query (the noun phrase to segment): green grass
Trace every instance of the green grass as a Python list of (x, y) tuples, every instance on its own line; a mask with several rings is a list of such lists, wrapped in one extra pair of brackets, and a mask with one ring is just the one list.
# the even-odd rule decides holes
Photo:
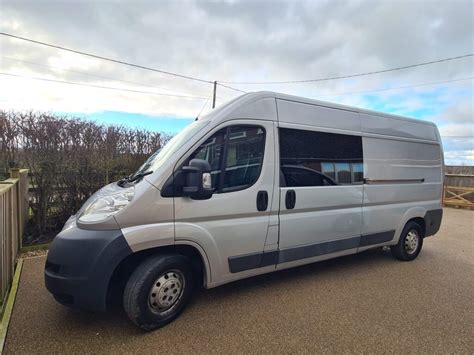
[(0, 324), (0, 354), (2, 354), (8, 328), (18, 288), (21, 273), (23, 264), (23, 260), (19, 259), (17, 263), (14, 276), (8, 298), (4, 308)]
[(23, 247), (20, 249), (20, 254), (32, 251), (44, 250), (48, 250), (50, 245), (50, 243), (45, 243), (41, 244), (37, 244)]

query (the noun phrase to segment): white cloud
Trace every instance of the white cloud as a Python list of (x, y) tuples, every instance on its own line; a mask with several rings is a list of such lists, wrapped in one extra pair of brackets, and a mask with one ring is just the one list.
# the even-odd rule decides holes
[(445, 164), (448, 165), (474, 165), (474, 150), (463, 150), (459, 151), (451, 150), (453, 151), (449, 151), (445, 152)]
[[(210, 80), (249, 81), (317, 78), (377, 70), (474, 52), (473, 1), (292, 1), (235, 1), (215, 2), (193, 1), (79, 1), (70, 2), (1, 0), (0, 30), (11, 33), (109, 57)], [(467, 81), (443, 85), (374, 93), (378, 107), (364, 95), (324, 96), (324, 94), (378, 89), (469, 77), (473, 77), (473, 60), (468, 58), (424, 67), (345, 80), (293, 85), (243, 85), (238, 87), (246, 91), (271, 90), (358, 106), (387, 110), (407, 114), (426, 109), (433, 113), (422, 117), (437, 122), (445, 133), (466, 132), (472, 124), (473, 81)], [(167, 92), (160, 87), (208, 97), (213, 89), (210, 85), (145, 71), (16, 40), (0, 37), (0, 55), (57, 67), (53, 69), (0, 58), (1, 71), (46, 78), (162, 93)], [(41, 82), (0, 76), (0, 108), (90, 112), (110, 110), (160, 115), (194, 116), (202, 109), (203, 101), (181, 99)], [(223, 100), (235, 97), (240, 93), (219, 87), (217, 97)], [(139, 83), (139, 85), (81, 75), (65, 69)], [(449, 154), (463, 150), (453, 143)]]

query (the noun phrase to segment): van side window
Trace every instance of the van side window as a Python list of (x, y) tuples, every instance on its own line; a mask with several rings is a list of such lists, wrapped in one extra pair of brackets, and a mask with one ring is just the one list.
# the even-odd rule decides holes
[(241, 125), (243, 126), (230, 126), (219, 131), (204, 142), (190, 157), (188, 161), (195, 158), (206, 160), (211, 164), (212, 185), (216, 193), (223, 192), (228, 192), (241, 190), (249, 187), (255, 183), (260, 174), (263, 162), (265, 141), (265, 132), (263, 128), (259, 126)]
[(330, 186), (348, 184), (360, 184), (363, 180), (363, 167), (362, 138), (357, 136), (301, 130), (284, 128), (279, 128), (280, 156), (280, 168), (285, 181), (280, 183), (281, 186), (291, 187), (312, 186)]

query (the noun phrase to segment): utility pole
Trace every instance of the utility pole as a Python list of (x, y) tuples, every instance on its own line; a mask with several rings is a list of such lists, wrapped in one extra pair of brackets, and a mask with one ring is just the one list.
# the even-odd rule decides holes
[(217, 81), (214, 81), (213, 95), (213, 99), (212, 108), (213, 109), (215, 108), (216, 100), (216, 95), (217, 85)]

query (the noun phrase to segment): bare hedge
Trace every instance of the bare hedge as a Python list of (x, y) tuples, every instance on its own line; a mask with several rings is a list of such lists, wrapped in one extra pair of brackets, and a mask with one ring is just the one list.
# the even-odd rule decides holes
[(59, 231), (68, 217), (76, 212), (86, 198), (102, 186), (132, 173), (137, 170), (147, 157), (163, 145), (170, 138), (166, 134), (137, 129), (131, 129), (123, 126), (105, 125), (77, 118), (46, 113), (29, 112), (25, 113), (0, 111), (0, 174), (6, 175), (11, 167), (30, 168), (30, 218), (23, 243), (29, 244), (48, 241)]

